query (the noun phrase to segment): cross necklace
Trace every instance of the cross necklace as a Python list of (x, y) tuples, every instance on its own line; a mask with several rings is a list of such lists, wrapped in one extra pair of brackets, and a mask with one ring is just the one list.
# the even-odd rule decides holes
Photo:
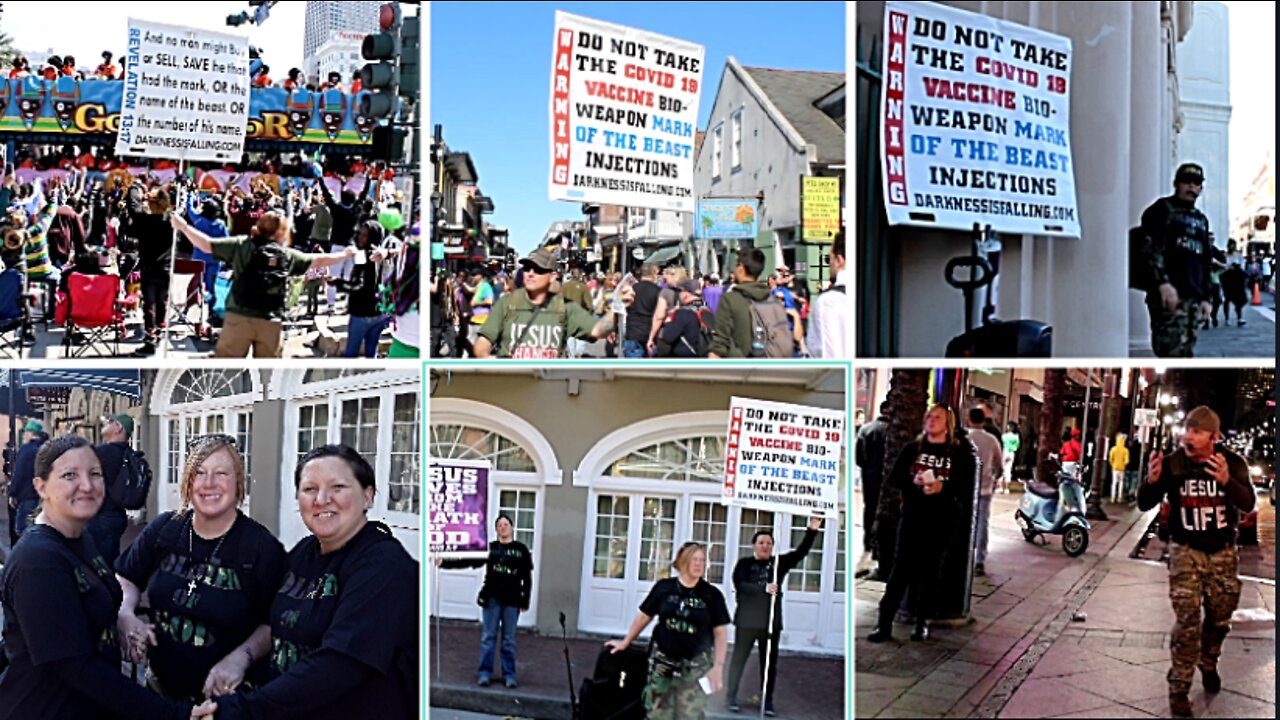
[[(212, 552), (207, 559), (205, 564), (208, 569), (211, 565), (213, 560), (219, 556), (218, 554), (226, 538), (235, 524), (235, 519), (232, 524), (219, 538)], [(193, 548), (194, 540), (194, 513), (189, 525), (188, 542), (188, 559), (195, 565), (194, 558)], [(189, 581), (186, 587), (186, 592), (184, 600), (184, 604), (192, 598), (195, 592), (197, 585), (197, 578), (193, 570), (193, 576)], [(210, 576), (209, 580), (212, 581), (212, 572), (207, 572)]]

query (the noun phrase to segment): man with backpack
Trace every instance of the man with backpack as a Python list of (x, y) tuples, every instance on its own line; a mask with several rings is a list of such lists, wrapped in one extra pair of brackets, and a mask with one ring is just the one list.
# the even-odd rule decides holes
[(676, 284), (679, 295), (679, 306), (668, 313), (656, 337), (656, 357), (705, 358), (709, 350), (715, 327), (715, 316), (701, 301), (702, 288), (698, 280), (686, 279)]
[(1176, 170), (1173, 195), (1159, 199), (1143, 212), (1140, 229), (1144, 239), (1141, 248), (1139, 269), (1147, 296), (1147, 303), (1151, 320), (1153, 350), (1158, 357), (1193, 357), (1199, 323), (1211, 310), (1209, 298), (1213, 261), (1208, 219), (1195, 205), (1203, 189), (1204, 173), (1200, 165), (1185, 162)]
[(120, 550), (120, 543), (128, 523), (126, 511), (139, 509), (145, 505), (151, 477), (151, 471), (146, 461), (130, 447), (130, 439), (134, 431), (134, 419), (126, 414), (115, 414), (101, 418), (103, 443), (93, 448), (101, 466), (105, 491), (102, 505), (98, 513), (88, 524), (86, 529), (109, 567), (113, 567)]
[(278, 358), (281, 354), (284, 315), (290, 277), (303, 275), (308, 270), (337, 265), (357, 254), (354, 245), (346, 245), (336, 252), (325, 254), (306, 254), (287, 247), (290, 230), (288, 220), (278, 212), (267, 212), (259, 219), (248, 237), (243, 236), (215, 239), (196, 229), (177, 213), (170, 216), (173, 227), (188, 238), (196, 248), (209, 253), (232, 268), (233, 282), (227, 301), (227, 314), (214, 358), (244, 358), (251, 350), (254, 358)]
[[(501, 358), (532, 359), (553, 359), (565, 357), (568, 338), (599, 340), (606, 337), (614, 331), (614, 312), (610, 310), (599, 320), (579, 304), (567, 301), (560, 295), (550, 291), (556, 270), (555, 257), (548, 251), (540, 247), (521, 261), (523, 287), (498, 299), (474, 342), (475, 358), (488, 358), (495, 354)], [(620, 290), (620, 300), (626, 303), (631, 296), (628, 291)]]
[(781, 302), (771, 298), (768, 282), (758, 280), (764, 270), (765, 260), (763, 252), (756, 247), (742, 252), (734, 271), (735, 284), (721, 299), (716, 315), (716, 330), (708, 356), (713, 359), (722, 358), (792, 358), (794, 353), (795, 343), (785, 309)]

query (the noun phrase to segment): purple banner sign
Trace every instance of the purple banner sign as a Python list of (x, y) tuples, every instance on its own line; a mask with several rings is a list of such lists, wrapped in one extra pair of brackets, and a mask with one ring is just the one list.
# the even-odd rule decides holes
[(428, 459), (428, 478), (430, 491), (428, 553), (440, 556), (484, 556), (488, 553), (487, 512), (490, 467), (488, 463), (475, 461)]

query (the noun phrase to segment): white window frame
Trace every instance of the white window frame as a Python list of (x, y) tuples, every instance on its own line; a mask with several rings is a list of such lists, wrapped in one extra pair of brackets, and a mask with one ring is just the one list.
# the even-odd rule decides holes
[(712, 183), (718, 182), (721, 179), (723, 172), (722, 173), (724, 142), (724, 123), (722, 122), (714, 127), (712, 131)]
[(742, 167), (743, 141), (743, 120), (744, 108), (740, 108), (730, 115), (730, 158), (731, 172), (736, 172), (740, 171)]

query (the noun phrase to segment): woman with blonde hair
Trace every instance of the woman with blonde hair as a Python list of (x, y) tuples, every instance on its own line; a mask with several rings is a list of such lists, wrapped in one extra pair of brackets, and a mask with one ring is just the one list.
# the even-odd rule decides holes
[(929, 638), (928, 618), (932, 610), (933, 593), (930, 588), (940, 574), (949, 549), (966, 513), (971, 512), (978, 470), (976, 450), (968, 439), (957, 435), (955, 413), (944, 405), (933, 405), (925, 412), (923, 434), (902, 449), (886, 482), (902, 491), (903, 504), (892, 571), (879, 607), (879, 621), (868, 639), (872, 642), (882, 642), (892, 638), (892, 622), (905, 594), (910, 590), (909, 605), (916, 624), (911, 639), (921, 641)]
[[(150, 661), (149, 684), (164, 697), (193, 702), (236, 689), (250, 674), (251, 666), (268, 655), (271, 646), (267, 612), (285, 574), (285, 550), (271, 532), (239, 510), (248, 486), (243, 459), (230, 436), (218, 435), (197, 438), (189, 450), (180, 485), (182, 509), (157, 516), (116, 563), (116, 576), (123, 590), (118, 626), (128, 658), (134, 662)], [(135, 615), (144, 589), (152, 619), (146, 623)]]
[[(688, 541), (679, 550), (673, 564), (678, 575), (659, 580), (642, 603), (626, 638), (605, 643), (615, 653), (623, 651), (639, 636), (654, 618), (658, 619), (651, 641), (648, 680), (644, 690), (645, 711), (649, 720), (704, 720), (708, 695), (720, 691), (723, 685), (730, 618), (722, 592), (704, 579), (707, 557), (705, 545)], [(708, 690), (698, 686), (704, 677), (708, 683)]]

